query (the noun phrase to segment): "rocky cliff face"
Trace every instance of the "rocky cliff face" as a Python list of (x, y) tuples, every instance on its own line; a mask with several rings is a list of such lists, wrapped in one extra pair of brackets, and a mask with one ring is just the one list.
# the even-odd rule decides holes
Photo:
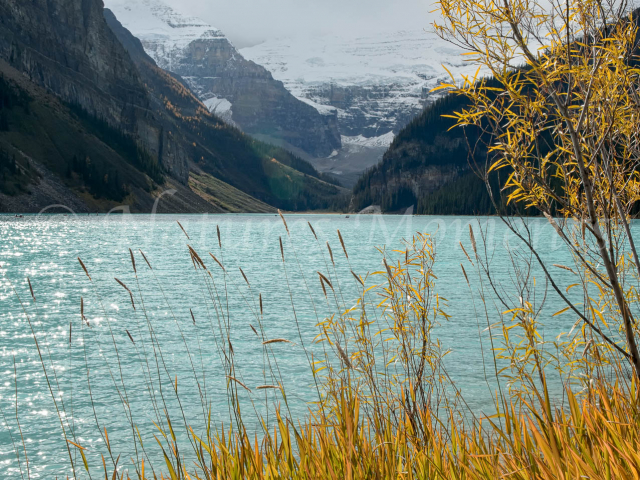
[(325, 83), (318, 85), (310, 85), (305, 90), (305, 95), (316, 104), (323, 104), (333, 107), (338, 118), (338, 124), (341, 134), (346, 137), (354, 137), (361, 136), (371, 139), (392, 133), (396, 134), (417, 115), (421, 112), (426, 101), (419, 92), (414, 96), (409, 96), (404, 90), (406, 86), (394, 83), (378, 85), (341, 85), (334, 83)]
[(188, 162), (183, 148), (176, 144), (167, 144), (167, 139), (163, 137), (163, 123), (153, 108), (149, 95), (130, 56), (105, 23), (103, 16), (103, 3), (98, 0), (35, 0), (31, 2), (20, 0), (1, 0), (0, 5), (0, 58), (27, 76), (31, 81), (57, 95), (66, 102), (82, 109), (135, 138), (139, 145), (161, 163), (166, 171), (184, 184), (188, 179)]
[(33, 81), (56, 93), (66, 101), (81, 105), (88, 111), (99, 114), (113, 122), (122, 122), (131, 126), (134, 108), (146, 108), (148, 103), (145, 90), (139, 81), (137, 73), (126, 53), (104, 25), (100, 3), (93, 0), (66, 0), (54, 1), (38, 0), (31, 2), (19, 0), (3, 0), (0, 4), (0, 55), (13, 66), (22, 71)]
[(158, 0), (141, 0), (135, 3), (118, 0), (107, 0), (107, 5), (127, 29), (140, 39), (146, 51), (160, 67), (181, 76), (204, 103), (217, 115), (234, 123), (247, 133), (257, 134), (288, 143), (314, 156), (327, 156), (341, 146), (336, 114), (323, 115), (311, 106), (296, 98), (263, 67), (244, 58), (220, 31), (197, 19), (182, 17)]

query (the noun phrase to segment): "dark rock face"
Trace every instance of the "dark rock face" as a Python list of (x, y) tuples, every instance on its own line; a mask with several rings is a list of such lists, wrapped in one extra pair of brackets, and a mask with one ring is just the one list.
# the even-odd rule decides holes
[(201, 99), (205, 100), (213, 96), (225, 98), (232, 103), (232, 120), (248, 133), (265, 135), (285, 141), (315, 156), (322, 157), (330, 155), (332, 151), (341, 147), (336, 115), (322, 115), (314, 108), (291, 95), (281, 82), (275, 80), (267, 70), (253, 62), (245, 60), (229, 42), (225, 37), (201, 39), (192, 42), (183, 50), (183, 54), (170, 67), (172, 71), (182, 76)]
[(144, 88), (139, 81), (137, 72), (125, 51), (104, 24), (101, 3), (94, 0), (37, 0), (30, 2), (22, 0), (1, 0), (0, 5), (0, 55), (13, 66), (22, 71), (33, 81), (55, 93), (68, 102), (80, 105), (91, 113), (98, 114), (110, 122), (123, 122), (130, 127), (134, 108), (147, 108), (148, 102)]
[(185, 184), (188, 179), (188, 165), (184, 150), (166, 140), (163, 135), (163, 126), (157, 115), (136, 67), (128, 53), (104, 21), (102, 0), (0, 0), (0, 57), (37, 84), (60, 97), (64, 101), (77, 106), (135, 138), (141, 147), (153, 156), (174, 177)]
[(396, 85), (342, 86), (330, 84), (324, 84), (316, 87), (310, 87), (307, 91), (307, 96), (322, 104), (334, 107), (340, 111), (337, 115), (339, 129), (342, 135), (351, 136), (363, 135), (368, 138), (381, 136), (389, 132), (398, 133), (414, 118), (422, 111), (424, 105), (399, 100), (398, 95), (402, 88)]

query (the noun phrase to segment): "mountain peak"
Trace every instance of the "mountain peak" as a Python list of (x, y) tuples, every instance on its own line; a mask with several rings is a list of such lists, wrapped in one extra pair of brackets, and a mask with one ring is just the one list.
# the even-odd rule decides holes
[(105, 6), (114, 12), (121, 23), (127, 27), (134, 25), (136, 34), (143, 42), (147, 40), (164, 43), (166, 49), (183, 49), (194, 40), (205, 39), (225, 38), (224, 34), (218, 29), (199, 18), (183, 15), (159, 0), (105, 0)]

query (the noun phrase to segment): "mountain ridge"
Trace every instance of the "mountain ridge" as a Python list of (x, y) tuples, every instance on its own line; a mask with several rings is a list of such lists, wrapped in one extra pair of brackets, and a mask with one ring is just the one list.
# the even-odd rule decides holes
[(108, 0), (107, 5), (126, 28), (139, 38), (146, 51), (160, 67), (181, 76), (204, 103), (213, 109), (220, 106), (223, 99), (227, 102), (223, 111), (216, 111), (220, 116), (248, 133), (262, 135), (277, 141), (283, 141), (316, 157), (328, 156), (341, 145), (334, 117), (319, 114), (316, 109), (297, 99), (263, 67), (244, 58), (221, 31), (198, 19), (181, 16), (159, 0), (140, 0), (136, 2), (126, 2), (122, 0)]
[[(124, 203), (134, 211), (150, 211), (157, 198), (170, 188), (177, 193), (162, 198), (161, 208), (170, 211), (267, 211), (277, 207), (285, 209), (325, 208), (332, 197), (342, 194), (343, 190), (322, 180), (310, 166), (285, 151), (254, 141), (210, 114), (179, 78), (160, 69), (122, 29), (120, 37), (130, 43), (126, 49), (107, 23), (102, 2), (98, 0), (51, 0), (28, 3), (12, 0), (1, 0), (0, 7), (0, 84), (4, 100), (0, 104), (0, 211), (27, 205), (30, 210), (46, 207), (48, 203), (71, 203), (87, 211), (104, 211)], [(60, 187), (46, 190), (48, 177)], [(225, 195), (225, 202), (211, 202), (218, 194)], [(43, 168), (54, 176), (36, 174)], [(206, 181), (194, 182), (194, 174)]]

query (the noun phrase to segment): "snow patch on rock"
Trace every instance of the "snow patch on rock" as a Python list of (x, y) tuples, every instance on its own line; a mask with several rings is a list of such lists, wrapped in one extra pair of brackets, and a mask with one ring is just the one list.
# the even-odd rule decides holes
[(298, 97), (301, 101), (315, 108), (320, 114), (325, 115), (330, 115), (332, 116), (338, 114), (338, 109), (332, 106), (328, 105), (319, 104), (308, 98), (302, 97)]
[(343, 145), (348, 145), (359, 146), (365, 148), (370, 148), (389, 147), (395, 138), (395, 134), (391, 131), (383, 135), (375, 137), (366, 137), (362, 135), (354, 136), (342, 136), (342, 141)]
[(209, 112), (215, 115), (226, 123), (235, 126), (237, 126), (232, 117), (233, 114), (232, 109), (232, 103), (225, 98), (211, 97), (211, 98), (204, 100), (203, 103), (207, 108)]
[(219, 98), (213, 97), (203, 102), (210, 112), (217, 115), (221, 115), (225, 114), (231, 110), (232, 106), (231, 102), (224, 98)]

